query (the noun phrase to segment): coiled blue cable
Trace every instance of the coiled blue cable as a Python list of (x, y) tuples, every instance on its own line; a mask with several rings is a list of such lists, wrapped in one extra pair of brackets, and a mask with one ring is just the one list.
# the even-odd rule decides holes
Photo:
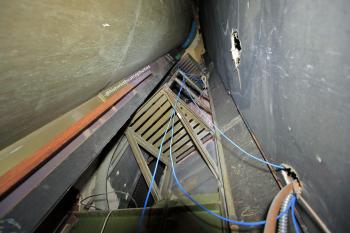
[[(242, 152), (251, 158), (264, 164), (269, 165), (277, 169), (285, 169), (284, 166), (266, 161), (255, 156), (245, 150), (236, 143), (226, 135), (213, 123), (212, 124), (225, 139), (237, 148)], [(195, 105), (197, 109), (201, 112), (203, 112), (202, 111), (197, 104), (190, 93), (186, 85), (186, 83), (181, 84), (184, 85), (186, 91), (190, 97), (192, 101)], [(183, 76), (187, 77), (187, 75), (183, 72), (181, 70), (179, 71)]]

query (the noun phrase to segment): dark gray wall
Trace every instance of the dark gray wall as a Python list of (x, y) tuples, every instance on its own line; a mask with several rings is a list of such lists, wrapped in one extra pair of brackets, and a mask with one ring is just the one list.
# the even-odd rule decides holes
[[(201, 20), (207, 51), (227, 89), (230, 89), (235, 100), (252, 130), (257, 136), (270, 160), (290, 164), (297, 170), (304, 185), (303, 195), (316, 210), (331, 229), (335, 232), (348, 232), (350, 228), (349, 214), (350, 200), (350, 162), (349, 157), (350, 145), (350, 1), (346, 0), (288, 1), (278, 0), (258, 1), (240, 0), (224, 1), (206, 0), (201, 2)], [(233, 28), (238, 30), (242, 46), (240, 74), (243, 86), (240, 90), (237, 74), (234, 70), (229, 51), (231, 47), (230, 33)]]
[(159, 57), (183, 42), (190, 28), (192, 11), (189, 0), (108, 0), (104, 1), (84, 0), (65, 1), (59, 0), (3, 0), (0, 7), (0, 149), (10, 144), (45, 124), (97, 94), (103, 88), (123, 78)]

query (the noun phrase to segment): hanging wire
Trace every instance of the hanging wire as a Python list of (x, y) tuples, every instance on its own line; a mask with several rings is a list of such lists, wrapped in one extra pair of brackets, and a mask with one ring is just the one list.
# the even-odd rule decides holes
[[(208, 209), (192, 197), (184, 188), (179, 181), (176, 174), (175, 167), (173, 160), (172, 151), (172, 144), (174, 132), (174, 119), (171, 119), (172, 121), (171, 136), (169, 150), (169, 155), (171, 164), (172, 174), (176, 184), (180, 191), (190, 200), (197, 206), (209, 214), (221, 220), (228, 222), (232, 224), (250, 227), (258, 226), (266, 224), (266, 221), (247, 222), (234, 220), (226, 218)], [(293, 205), (295, 202), (296, 196), (295, 198), (294, 194), (291, 200), (288, 205), (288, 208), (279, 214), (276, 219), (278, 220), (279, 219), (286, 214)]]
[[(126, 198), (125, 197), (126, 201), (128, 196), (130, 199), (134, 204), (137, 209), (138, 207), (136, 200), (128, 193), (122, 191), (116, 190), (117, 191), (112, 191), (104, 193), (90, 195), (84, 198), (80, 201), (80, 204), (84, 206), (93, 208), (97, 210), (104, 210), (102, 209), (101, 209), (95, 206), (91, 206), (86, 203), (84, 203), (84, 201), (93, 197), (105, 195), (111, 194), (112, 193), (123, 194), (127, 197)], [(109, 208), (108, 209), (109, 211)]]
[[(175, 104), (173, 108), (173, 111), (169, 121), (168, 126), (165, 131), (163, 138), (164, 139), (169, 129), (170, 123), (172, 123), (170, 145), (169, 150), (172, 174), (176, 184), (181, 192), (190, 200), (197, 206), (209, 214), (219, 219), (233, 224), (250, 227), (263, 225), (266, 224), (266, 221), (247, 222), (234, 220), (226, 218), (218, 214), (217, 214), (203, 206), (203, 205), (194, 199), (184, 188), (179, 181), (176, 175), (175, 167), (172, 154), (172, 145), (174, 133), (174, 116), (176, 112), (177, 103), (183, 86), (182, 84), (178, 93)], [(138, 232), (141, 232), (142, 226), (143, 221), (145, 212), (147, 205), (148, 198), (146, 196), (146, 198), (139, 223)], [(295, 202), (295, 196), (293, 196), (286, 210), (282, 212), (277, 216), (277, 220), (286, 214)], [(157, 158), (157, 163), (159, 162), (162, 150), (162, 145), (165, 141), (163, 140), (162, 141)], [(148, 197), (151, 191), (153, 183), (151, 182), (148, 192)], [(156, 174), (156, 167), (153, 173), (152, 180), (153, 182)], [(183, 83), (184, 83), (185, 79), (183, 77)]]
[[(193, 198), (185, 189), (181, 184), (176, 175), (176, 172), (172, 154), (172, 147), (174, 132), (174, 118), (176, 111), (177, 103), (184, 85), (186, 89), (188, 88), (184, 84), (185, 82), (185, 77), (183, 77), (182, 84), (176, 98), (176, 101), (166, 129), (164, 133), (162, 141), (159, 150), (157, 158), (157, 162), (152, 176), (152, 180), (148, 190), (147, 196), (145, 200), (140, 219), (139, 223), (138, 232), (141, 232), (144, 216), (148, 201), (152, 188), (156, 174), (157, 170), (157, 166), (159, 162), (162, 151), (162, 147), (164, 143), (165, 137), (169, 129), (171, 122), (171, 134), (169, 152), (172, 174), (173, 177), (177, 186), (182, 193), (197, 206), (209, 214), (221, 220), (228, 222), (232, 224), (243, 226), (250, 227), (258, 226), (266, 224), (266, 221), (247, 222), (234, 220), (227, 218), (215, 213), (204, 206)], [(225, 138), (239, 149), (250, 157), (265, 164), (268, 164), (276, 168), (281, 169), (285, 168), (281, 165), (274, 164), (260, 159), (249, 153), (242, 148), (229, 138), (220, 130), (213, 124)], [(293, 214), (296, 202), (296, 198), (294, 195), (288, 205), (288, 208), (277, 216), (276, 220), (280, 219), (283, 216), (291, 209)], [(299, 233), (297, 223), (293, 220), (297, 233)], [(198, 105), (196, 104), (197, 108), (201, 111)], [(190, 95), (192, 99), (193, 100), (192, 96)]]
[[(280, 169), (284, 170), (286, 168), (280, 164), (278, 164), (263, 160), (248, 152), (231, 139), (220, 130), (218, 126), (213, 123), (211, 123), (212, 126), (216, 129), (217, 129), (220, 134), (229, 142), (237, 148), (243, 153), (252, 159), (256, 160), (257, 161), (273, 167), (276, 169)], [(183, 83), (185, 91), (187, 92), (190, 97), (192, 101), (195, 105), (198, 110), (201, 114), (201, 115), (205, 115), (201, 112), (203, 112), (197, 104), (190, 93), (187, 86), (186, 87), (186, 83)], [(180, 73), (184, 76), (187, 77), (185, 73), (184, 72), (180, 70), (179, 73)]]
[(156, 164), (154, 169), (151, 181), (147, 194), (142, 210), (140, 219), (138, 224), (137, 231), (137, 232), (141, 232), (145, 213), (148, 202), (155, 179), (160, 158), (161, 154), (162, 154), (162, 150), (166, 135), (169, 129), (172, 118), (173, 119), (176, 112), (177, 103), (180, 97), (181, 92), (183, 87), (183, 83), (185, 82), (185, 77), (183, 77), (182, 84), (176, 98), (172, 113), (169, 119), (169, 121), (163, 136), (158, 153), (157, 158)]
[(111, 210), (110, 210), (105, 219), (102, 227), (100, 233), (103, 233), (109, 219), (109, 218), (113, 211)]

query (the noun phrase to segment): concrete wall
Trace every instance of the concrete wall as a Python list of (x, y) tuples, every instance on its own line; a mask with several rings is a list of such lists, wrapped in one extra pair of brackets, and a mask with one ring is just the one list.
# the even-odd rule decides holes
[(191, 19), (191, 8), (188, 0), (108, 0), (104, 1), (82, 0), (69, 1), (65, 0), (35, 0), (31, 1), (19, 0), (5, 0), (1, 2), (0, 13), (0, 149), (10, 144), (94, 96), (102, 89), (144, 66), (175, 47), (181, 44), (190, 29)]
[[(350, 200), (349, 194), (350, 190), (349, 152), (350, 148), (350, 35), (350, 4), (349, 0), (288, 1), (274, 0), (262, 1), (238, 0), (224, 1), (206, 0), (201, 2), (201, 17), (206, 49), (226, 87), (231, 93), (252, 130), (256, 135), (269, 159), (273, 161), (290, 164), (298, 171), (304, 186), (304, 195), (333, 232), (349, 232), (350, 224), (347, 218)], [(237, 28), (242, 47), (240, 71), (242, 87), (239, 87), (239, 81), (231, 56), (231, 32)]]

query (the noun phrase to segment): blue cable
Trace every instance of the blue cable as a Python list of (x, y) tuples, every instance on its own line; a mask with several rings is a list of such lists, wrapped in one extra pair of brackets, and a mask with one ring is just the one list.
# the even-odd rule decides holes
[[(166, 129), (164, 133), (158, 154), (155, 168), (154, 169), (151, 182), (148, 191), (143, 207), (140, 219), (138, 226), (138, 232), (141, 232), (141, 229), (147, 205), (151, 192), (154, 183), (157, 170), (162, 150), (162, 147), (164, 143), (165, 137), (169, 129), (170, 124), (172, 121), (171, 135), (169, 151), (170, 155), (170, 159), (172, 168), (172, 173), (175, 181), (178, 187), (182, 193), (196, 205), (202, 209), (206, 212), (217, 218), (230, 223), (238, 225), (251, 227), (254, 226), (264, 225), (267, 221), (248, 222), (238, 221), (229, 219), (215, 213), (208, 209), (202, 205), (191, 196), (183, 187), (177, 178), (174, 164), (172, 156), (172, 146), (174, 131), (174, 116), (176, 112), (177, 104), (178, 101), (185, 82), (185, 77), (184, 77), (179, 91), (177, 95), (176, 101)], [(279, 214), (276, 219), (279, 219), (289, 211), (289, 209), (293, 207), (293, 203), (295, 203), (295, 197), (294, 195), (289, 204), (287, 209)], [(200, 108), (195, 102), (191, 96), (193, 102), (196, 104), (197, 108)], [(266, 161), (262, 160), (264, 163), (268, 163)], [(239, 146), (232, 141), (239, 148)], [(218, 129), (222, 134), (221, 130)], [(247, 152), (241, 148), (243, 151)], [(187, 89), (186, 84), (185, 87)], [(261, 159), (255, 158), (259, 160)]]
[(189, 46), (195, 37), (196, 33), (196, 21), (194, 20), (192, 20), (191, 28), (189, 33), (186, 39), (182, 45), (182, 48), (185, 49)]
[[(277, 169), (285, 169), (285, 167), (279, 164), (272, 163), (259, 158), (253, 155), (245, 150), (236, 143), (231, 139), (224, 134), (213, 122), (212, 124), (227, 141), (228, 141), (242, 152), (251, 158), (260, 162), (271, 166)], [(192, 101), (200, 112), (202, 112), (202, 111), (197, 104), (191, 95), (187, 88), (186, 83), (184, 83), (185, 89)], [(180, 69), (179, 71), (183, 76), (187, 77), (187, 75), (183, 72)]]
[[(144, 204), (142, 210), (140, 218), (138, 225), (138, 231), (136, 232), (141, 232), (142, 228), (143, 221), (147, 206), (149, 198), (150, 197), (152, 188), (155, 181), (155, 177), (156, 175), (159, 162), (161, 154), (162, 154), (162, 149), (165, 139), (165, 138), (170, 126), (171, 120), (174, 119), (174, 116), (176, 112), (177, 105), (178, 99), (179, 101), (181, 91), (182, 91), (183, 86), (182, 84), (176, 98), (175, 105), (172, 112), (171, 116), (170, 116), (168, 124), (163, 136), (158, 153), (155, 167), (153, 173), (151, 181)], [(185, 80), (185, 78), (183, 78), (183, 84)]]
[[(169, 154), (170, 158), (173, 177), (175, 181), (176, 184), (182, 193), (189, 199), (197, 206), (209, 214), (219, 219), (233, 224), (250, 227), (256, 226), (263, 225), (267, 222), (265, 221), (248, 222), (238, 221), (226, 218), (208, 209), (201, 204), (197, 201), (186, 191), (177, 178), (174, 164), (172, 156), (172, 144), (174, 132), (174, 117), (172, 120), (171, 136), (169, 150)], [(295, 196), (293, 196), (293, 197), (289, 204), (287, 209), (279, 214), (276, 219), (278, 220), (279, 219), (289, 211), (295, 201)]]
[(296, 218), (295, 211), (295, 207), (297, 202), (296, 197), (293, 201), (293, 204), (291, 208), (293, 209), (291, 209), (292, 213), (292, 219), (294, 227), (294, 229), (296, 233), (300, 233), (300, 229)]

